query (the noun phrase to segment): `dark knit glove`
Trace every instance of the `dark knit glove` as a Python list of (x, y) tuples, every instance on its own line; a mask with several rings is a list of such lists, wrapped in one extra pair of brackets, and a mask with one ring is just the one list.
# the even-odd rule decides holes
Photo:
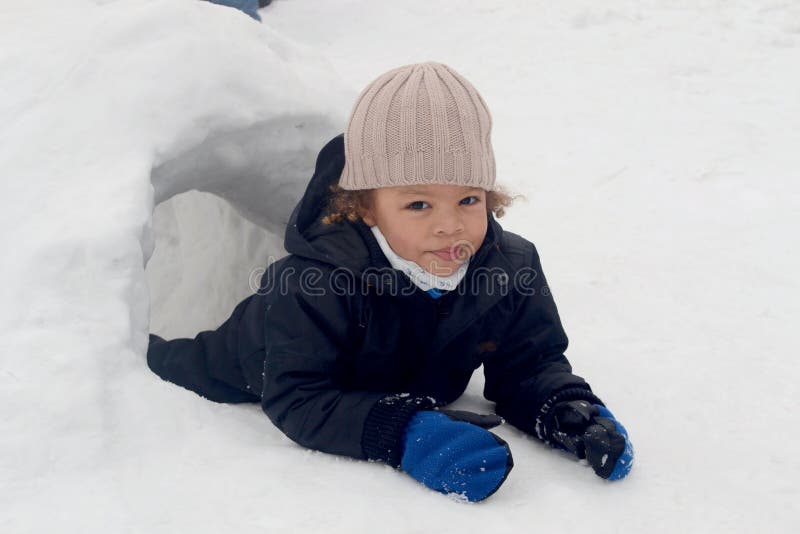
[(550, 438), (555, 445), (574, 454), (580, 459), (585, 458), (598, 476), (610, 480), (621, 479), (629, 473), (633, 465), (634, 452), (625, 427), (615, 419), (612, 413), (604, 406), (583, 400), (559, 402), (553, 406), (552, 427), (550, 431)]
[(411, 476), (431, 489), (446, 494), (456, 495), (468, 501), (481, 501), (495, 492), (505, 480), (513, 466), (513, 460), (508, 444), (493, 433), (485, 429), (500, 425), (502, 419), (495, 415), (481, 415), (470, 412), (446, 410), (422, 410), (415, 413), (405, 430), (403, 438), (404, 449), (400, 466)]

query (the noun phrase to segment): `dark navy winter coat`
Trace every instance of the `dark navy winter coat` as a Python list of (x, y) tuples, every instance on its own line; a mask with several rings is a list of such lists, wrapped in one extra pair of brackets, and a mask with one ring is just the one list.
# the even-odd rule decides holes
[(266, 268), (259, 291), (238, 304), (230, 318), (216, 330), (202, 332), (193, 339), (164, 340), (152, 335), (147, 359), (152, 370), (164, 378), (220, 402), (260, 402), (271, 421), (295, 442), (313, 449), (363, 459), (381, 460), (395, 466), (400, 464), (402, 431), (415, 411), (452, 402), (463, 393), (473, 372), (484, 365), (486, 398), (496, 403), (496, 412), (517, 427), (536, 436), (536, 420), (558, 392), (558, 400), (582, 398), (599, 402), (583, 379), (573, 374), (564, 353), (568, 343), (533, 244), (519, 236), (503, 230), (490, 213), (486, 238), (475, 254), (459, 287), (436, 299), (414, 286), (403, 272), (392, 269), (366, 223), (321, 224), (331, 184), (336, 184), (344, 163), (343, 135), (331, 140), (319, 153), (314, 174), (286, 229), (285, 248), (290, 254)]

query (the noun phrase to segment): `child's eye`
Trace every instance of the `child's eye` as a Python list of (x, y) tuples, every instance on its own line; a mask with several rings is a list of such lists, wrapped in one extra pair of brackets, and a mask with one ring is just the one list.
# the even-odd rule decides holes
[(407, 209), (408, 208), (412, 210), (418, 210), (425, 209), (421, 206), (424, 204), (427, 205), (427, 202), (423, 201), (416, 201), (407, 205)]
[(480, 198), (476, 196), (470, 196), (463, 199), (459, 202), (463, 205), (471, 205), (480, 202)]

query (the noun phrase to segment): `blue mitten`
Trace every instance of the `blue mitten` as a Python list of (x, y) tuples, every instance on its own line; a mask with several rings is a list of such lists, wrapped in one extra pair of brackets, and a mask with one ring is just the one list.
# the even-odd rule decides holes
[(481, 501), (495, 492), (505, 480), (513, 465), (513, 459), (507, 443), (485, 428), (491, 428), (501, 423), (502, 419), (494, 415), (480, 415), (469, 412), (445, 410), (434, 411), (423, 410), (414, 414), (406, 428), (403, 439), (404, 447), (401, 466), (408, 474), (431, 489), (442, 493), (459, 495), (469, 501)]
[(583, 399), (574, 401), (560, 402), (553, 407), (553, 428), (550, 436), (557, 445), (581, 458), (586, 458), (597, 475), (608, 480), (616, 480), (625, 477), (632, 469), (634, 458), (634, 451), (625, 428), (606, 407), (598, 404), (591, 404)]

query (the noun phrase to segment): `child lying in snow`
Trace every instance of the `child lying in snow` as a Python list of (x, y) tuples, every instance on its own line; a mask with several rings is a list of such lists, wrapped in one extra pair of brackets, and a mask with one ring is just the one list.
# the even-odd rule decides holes
[(474, 370), (484, 365), (486, 398), (496, 403), (496, 412), (518, 428), (588, 461), (598, 476), (612, 480), (624, 477), (632, 467), (633, 451), (625, 430), (581, 378), (573, 374), (564, 353), (568, 343), (533, 243), (501, 228), (496, 219), (512, 199), (496, 187), (489, 112), (474, 86), (447, 65), (429, 62), (392, 69), (370, 84), (358, 98), (344, 134), (333, 138), (320, 152), (313, 177), (291, 217), (284, 240), (288, 256), (268, 266), (258, 291), (237, 305), (231, 317), (215, 331), (200, 332), (194, 339), (164, 340), (152, 334), (147, 363), (156, 374), (217, 402), (259, 402), (273, 423), (295, 442), (319, 451), (388, 463), (437, 491), (477, 502), (496, 492), (514, 465), (508, 444), (488, 430), (502, 421), (498, 416), (440, 409), (462, 395)]

